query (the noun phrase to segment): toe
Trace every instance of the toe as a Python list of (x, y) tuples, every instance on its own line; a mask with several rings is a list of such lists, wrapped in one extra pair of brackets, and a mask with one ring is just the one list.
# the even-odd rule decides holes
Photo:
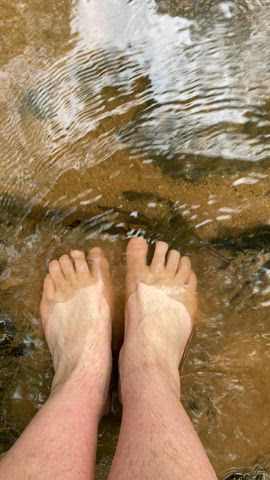
[(190, 275), (191, 271), (191, 263), (189, 258), (187, 257), (182, 257), (180, 260), (178, 269), (177, 273), (178, 281), (184, 284), (186, 283)]
[(87, 259), (90, 265), (90, 270), (91, 274), (95, 281), (101, 281), (104, 289), (103, 292), (111, 311), (111, 316), (113, 316), (114, 310), (114, 294), (112, 286), (110, 267), (109, 263), (102, 249), (100, 248), (92, 248), (88, 254)]
[(194, 291), (196, 291), (197, 287), (197, 278), (194, 272), (192, 270), (188, 278), (186, 283), (189, 288)]
[(74, 262), (75, 266), (76, 278), (80, 280), (87, 280), (91, 277), (90, 276), (89, 266), (85, 256), (85, 252), (77, 250), (74, 250), (70, 252), (70, 256), (71, 256)]
[(171, 250), (168, 255), (166, 267), (167, 272), (171, 275), (174, 276), (176, 273), (178, 269), (180, 257), (180, 253), (179, 252), (175, 250)]
[(101, 279), (107, 278), (109, 274), (109, 264), (106, 258), (102, 249), (97, 247), (91, 249), (88, 254), (87, 259), (90, 265), (91, 272), (93, 276), (96, 280)]
[(43, 293), (48, 300), (52, 300), (55, 293), (55, 285), (53, 280), (49, 273), (45, 278), (44, 280), (43, 289)]
[(148, 245), (145, 239), (144, 239), (140, 237), (134, 237), (129, 241), (126, 254), (127, 256), (127, 265), (128, 269), (142, 269), (146, 267), (147, 263), (147, 259)]
[(153, 273), (157, 273), (163, 270), (165, 266), (166, 253), (167, 253), (169, 247), (167, 243), (160, 241), (159, 240), (156, 244), (154, 255), (151, 264), (150, 268)]
[(51, 277), (54, 282), (56, 288), (61, 288), (65, 285), (66, 281), (61, 268), (59, 261), (55, 260), (53, 260), (49, 265), (49, 272)]
[(75, 270), (73, 262), (69, 256), (70, 255), (62, 255), (64, 256), (60, 257), (59, 262), (61, 266), (62, 271), (66, 279), (72, 283), (75, 281)]

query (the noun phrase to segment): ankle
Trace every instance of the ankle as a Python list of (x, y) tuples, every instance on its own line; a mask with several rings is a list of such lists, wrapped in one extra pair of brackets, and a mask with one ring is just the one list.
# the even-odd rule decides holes
[(144, 391), (153, 390), (154, 393), (158, 388), (166, 391), (170, 391), (180, 399), (180, 375), (177, 366), (163, 365), (154, 358), (141, 356), (138, 360), (138, 355), (134, 356), (129, 356), (125, 350), (125, 347), (122, 347), (119, 358), (120, 388), (121, 399), (123, 404), (132, 397), (141, 396)]
[(120, 379), (120, 397), (123, 408), (127, 407), (129, 405), (138, 405), (141, 401), (144, 405), (147, 398), (151, 403), (155, 404), (155, 398), (163, 395), (166, 399), (169, 396), (173, 396), (180, 402), (180, 381), (175, 378), (167, 377), (163, 374), (151, 372), (136, 377), (135, 375), (128, 379)]
[[(102, 332), (98, 339), (93, 338), (91, 343), (87, 341), (83, 346), (78, 344), (71, 352), (64, 352), (62, 347), (57, 346), (53, 352), (53, 361), (55, 373), (52, 385), (52, 390), (57, 390), (59, 387), (73, 385), (84, 385), (89, 388), (103, 390), (109, 384), (112, 365), (111, 338), (111, 333), (109, 329), (108, 331)], [(98, 345), (99, 341), (100, 347)]]
[(51, 390), (50, 397), (54, 397), (56, 395), (61, 394), (66, 398), (76, 398), (80, 401), (90, 402), (92, 407), (99, 411), (103, 412), (103, 410), (107, 401), (108, 397), (111, 369), (109, 368), (103, 371), (97, 372), (92, 371), (90, 372), (88, 368), (84, 368), (80, 365), (77, 366), (70, 370), (58, 368), (53, 379)]

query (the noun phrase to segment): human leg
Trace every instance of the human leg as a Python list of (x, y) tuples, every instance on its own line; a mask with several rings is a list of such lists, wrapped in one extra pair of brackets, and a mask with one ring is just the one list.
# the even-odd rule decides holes
[(82, 252), (76, 251), (50, 263), (49, 272), (45, 280), (41, 308), (41, 316), (46, 336), (53, 358), (55, 373), (51, 393), (47, 401), (15, 444), (5, 456), (0, 464), (0, 480), (90, 480), (95, 478), (95, 468), (98, 425), (107, 399), (111, 368), (111, 288), (108, 263), (100, 249), (92, 249), (89, 253), (90, 266)]
[(168, 245), (162, 242), (158, 242), (150, 268), (146, 265), (147, 245), (142, 239), (133, 239), (128, 246), (127, 255), (127, 302), (125, 332), (125, 340), (121, 351), (119, 364), (121, 397), (123, 406), (123, 416), (119, 440), (109, 479), (114, 480), (180, 480), (216, 480), (216, 476), (197, 435), (180, 401), (180, 391), (179, 364), (192, 330), (192, 319), (196, 311), (196, 278), (186, 257), (181, 258), (178, 252), (172, 250), (166, 259)]

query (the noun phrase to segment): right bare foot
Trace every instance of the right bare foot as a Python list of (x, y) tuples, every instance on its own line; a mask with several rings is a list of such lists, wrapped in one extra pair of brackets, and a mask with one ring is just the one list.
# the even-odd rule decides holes
[(132, 376), (144, 372), (151, 374), (158, 370), (169, 382), (171, 387), (178, 396), (180, 392), (179, 365), (193, 327), (193, 320), (197, 312), (196, 277), (191, 268), (190, 260), (186, 257), (181, 257), (177, 251), (171, 250), (167, 257), (168, 244), (161, 242), (157, 242), (154, 255), (150, 266), (147, 265), (148, 244), (143, 238), (134, 238), (129, 243), (127, 250), (127, 280), (126, 284), (127, 300), (124, 343), (120, 355), (120, 373), (121, 389), (120, 393), (122, 398), (129, 386)]
[(111, 311), (112, 307), (111, 282), (108, 263), (101, 249), (95, 247), (89, 252), (87, 260), (84, 253), (80, 251), (73, 251), (68, 255), (64, 255), (58, 260), (52, 261), (49, 266), (49, 274), (45, 277), (42, 299), (40, 308), (42, 321), (48, 344), (53, 357), (55, 372), (52, 389), (52, 393), (57, 389), (63, 387), (71, 380), (75, 380), (79, 389), (83, 385), (85, 389), (90, 389), (100, 405), (101, 414), (104, 408), (108, 393), (111, 369)]

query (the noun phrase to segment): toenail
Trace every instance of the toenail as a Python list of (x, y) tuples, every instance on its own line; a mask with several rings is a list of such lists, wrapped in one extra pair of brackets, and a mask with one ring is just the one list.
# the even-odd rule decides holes
[(181, 263), (187, 265), (191, 265), (191, 261), (190, 261), (189, 257), (186, 256), (182, 257), (181, 262)]
[[(143, 238), (143, 241), (139, 240), (139, 238), (140, 237), (136, 237), (136, 239), (133, 239), (130, 243), (131, 247), (136, 249), (140, 249), (144, 248), (147, 244), (147, 243)], [(137, 238), (138, 238), (138, 241), (137, 239)]]
[(49, 267), (55, 270), (60, 270), (60, 266), (58, 261), (56, 260), (52, 260), (54, 261), (50, 262)]
[(104, 255), (104, 253), (102, 249), (98, 247), (96, 247), (92, 249), (89, 252), (89, 256), (90, 258), (94, 256), (99, 256)]
[(161, 247), (164, 249), (167, 249), (169, 247), (167, 243), (162, 241), (157, 241), (156, 244), (156, 246)]
[(129, 241), (132, 243), (144, 244), (148, 242), (142, 237), (134, 237)]
[(71, 255), (77, 257), (81, 257), (83, 256), (83, 252), (78, 250), (72, 250), (71, 253)]
[(70, 259), (68, 255), (64, 255), (60, 257), (59, 262), (63, 261), (67, 261), (68, 260), (69, 262)]

